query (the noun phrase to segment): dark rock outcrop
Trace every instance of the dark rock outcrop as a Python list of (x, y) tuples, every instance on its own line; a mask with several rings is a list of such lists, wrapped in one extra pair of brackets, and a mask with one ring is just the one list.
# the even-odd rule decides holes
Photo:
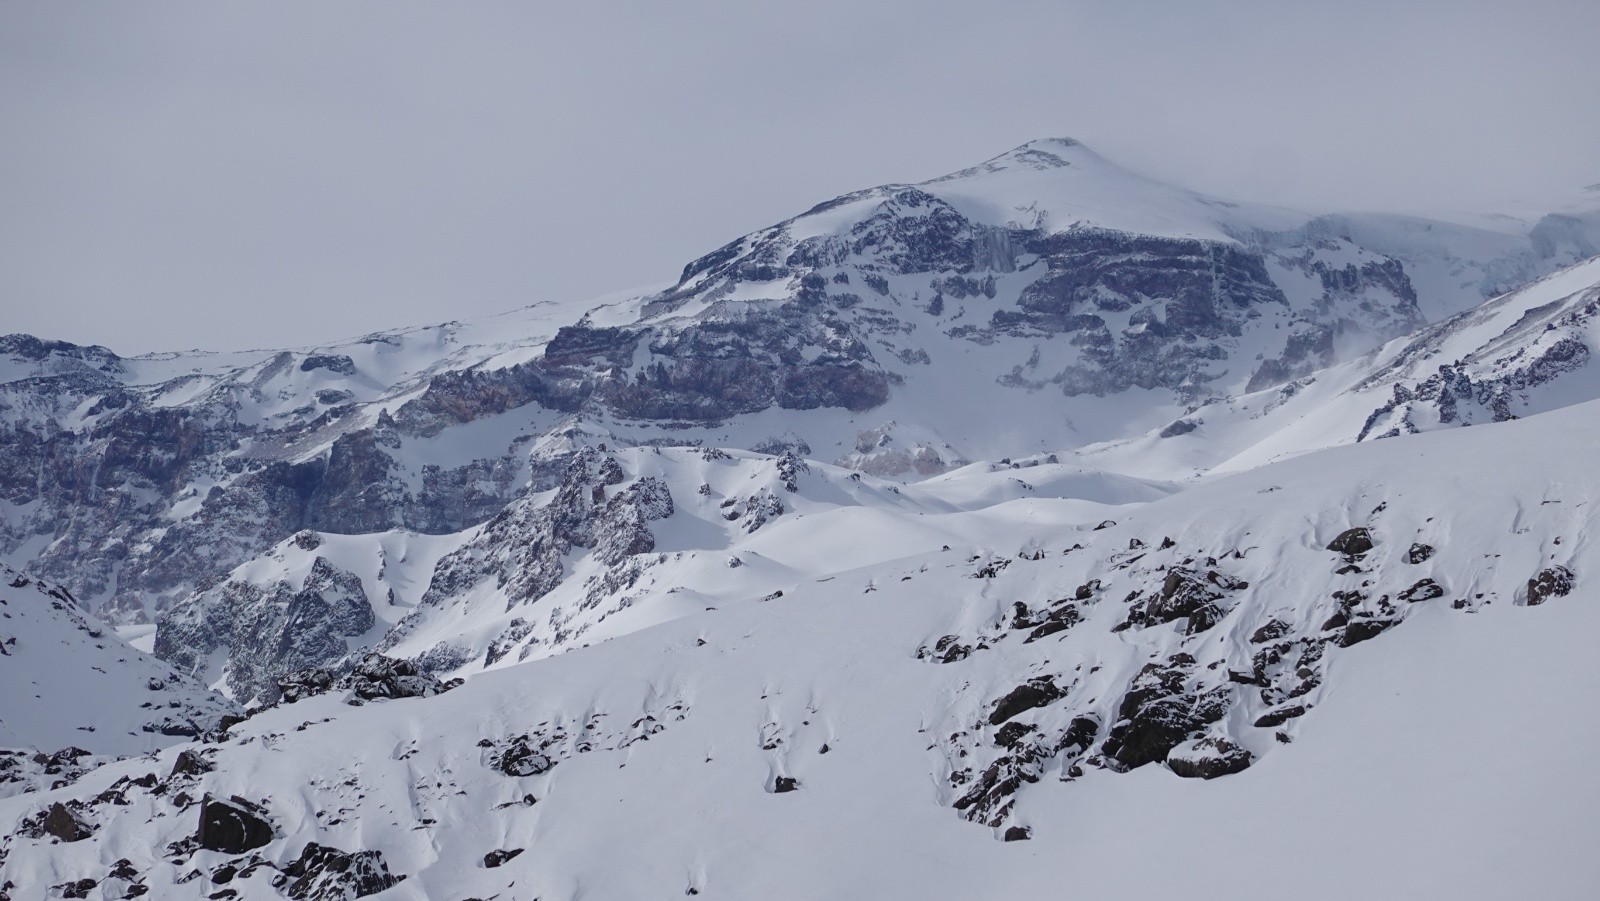
[(1243, 771), (1251, 765), (1253, 758), (1248, 751), (1225, 738), (1211, 736), (1174, 749), (1166, 757), (1167, 766), (1177, 775), (1187, 778), (1211, 779)]
[(1065, 696), (1065, 692), (1050, 678), (1037, 678), (1018, 686), (994, 702), (988, 722), (992, 725), (999, 725), (1028, 710), (1044, 706)]
[(1180, 652), (1168, 660), (1147, 664), (1134, 678), (1118, 709), (1118, 720), (1112, 726), (1102, 747), (1104, 754), (1124, 767), (1131, 768), (1165, 760), (1170, 751), (1196, 731), (1222, 718), (1229, 707), (1228, 689), (1222, 688), (1191, 692), (1187, 684), (1196, 661), (1192, 656)]
[(1555, 566), (1543, 570), (1528, 582), (1526, 592), (1526, 606), (1538, 606), (1553, 597), (1566, 596), (1572, 590), (1574, 583), (1574, 574), (1564, 566)]
[(1434, 554), (1435, 550), (1432, 546), (1421, 543), (1413, 543), (1408, 550), (1405, 558), (1407, 563), (1412, 564), (1420, 564), (1431, 558)]
[(185, 749), (178, 754), (170, 774), (174, 776), (188, 776), (197, 777), (213, 770), (215, 766), (200, 753), (192, 749)]
[(525, 849), (517, 848), (515, 849), (499, 849), (488, 852), (483, 859), (483, 867), (488, 868), (498, 868), (523, 853)]
[(324, 693), (332, 689), (335, 683), (334, 677), (329, 670), (321, 668), (312, 668), (290, 672), (276, 678), (275, 683), (280, 703), (293, 703), (302, 699)]
[(399, 884), (405, 877), (392, 875), (380, 851), (367, 850), (350, 853), (314, 842), (307, 844), (297, 859), (285, 866), (275, 883), (288, 897), (297, 901), (346, 901), (382, 892)]
[(1443, 596), (1445, 592), (1444, 588), (1431, 578), (1424, 578), (1415, 583), (1397, 594), (1397, 599), (1403, 601), (1412, 603), (1435, 599)]
[(195, 836), (198, 847), (231, 854), (240, 854), (267, 844), (275, 838), (273, 828), (264, 808), (237, 796), (224, 800), (207, 794), (200, 803), (198, 828)]
[(59, 802), (55, 802), (49, 807), (44, 816), (41, 825), (44, 833), (68, 843), (84, 840), (94, 833), (93, 826), (81, 818), (71, 809)]
[(1362, 555), (1370, 551), (1374, 546), (1371, 533), (1366, 527), (1353, 527), (1342, 532), (1329, 542), (1326, 549), (1330, 551), (1352, 557)]
[(432, 696), (446, 690), (442, 682), (423, 671), (412, 661), (387, 657), (377, 653), (365, 654), (351, 671), (338, 681), (339, 687), (351, 690), (355, 696), (363, 700), (392, 699)]

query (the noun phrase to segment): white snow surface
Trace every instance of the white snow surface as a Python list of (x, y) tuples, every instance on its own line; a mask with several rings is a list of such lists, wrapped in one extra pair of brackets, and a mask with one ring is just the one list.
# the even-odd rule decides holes
[[(1333, 448), (1200, 485), (1130, 510), (1116, 526), (1051, 535), (1039, 560), (1011, 541), (920, 553), (803, 582), (779, 599), (721, 606), (588, 647), (482, 674), (446, 695), (346, 707), (337, 693), (271, 709), (235, 728), (232, 739), (202, 750), (218, 766), (189, 791), (262, 800), (278, 834), (259, 854), (282, 866), (311, 839), (346, 850), (377, 849), (404, 881), (376, 897), (627, 898), (697, 895), (746, 899), (1029, 897), (1070, 889), (1091, 897), (1159, 897), (1318, 898), (1589, 898), (1600, 869), (1589, 847), (1600, 786), (1588, 757), (1600, 726), (1586, 711), (1600, 684), (1600, 663), (1588, 647), (1600, 616), (1587, 575), (1600, 570), (1593, 507), (1600, 485), (1588, 454), (1600, 441), (1600, 404), (1592, 402), (1516, 421)], [(1387, 594), (1419, 576), (1438, 580), (1443, 596), (1402, 606), (1402, 622), (1368, 642), (1328, 650), (1325, 682), (1302, 697), (1314, 709), (1278, 728), (1252, 728), (1253, 692), (1240, 686), (1226, 728), (1257, 756), (1247, 771), (1209, 781), (1180, 779), (1158, 763), (1125, 773), (1090, 767), (1076, 779), (1047, 763), (1038, 781), (1020, 788), (1012, 821), (1032, 830), (1030, 841), (1011, 842), (955, 813), (948, 781), (958, 748), (992, 758), (995, 731), (981, 721), (993, 697), (1041, 673), (1073, 678), (1067, 698), (1017, 718), (1047, 728), (1069, 707), (1113, 718), (1115, 693), (1146, 663), (1179, 650), (1235, 668), (1250, 648), (1244, 633), (1268, 616), (1303, 624), (1329, 612), (1331, 588), (1366, 584)], [(95, 835), (67, 845), (10, 834), (0, 875), (27, 892), (105, 872), (109, 861), (127, 857), (159, 898), (204, 898), (217, 888), (202, 877), (231, 856), (205, 850), (171, 856), (163, 849), (194, 832), (195, 810), (128, 788), (128, 805), (91, 805)], [(1169, 555), (1240, 550), (1222, 566), (1249, 581), (1220, 625), (1188, 637), (1171, 624), (1112, 633), (1127, 608), (1111, 587), (1076, 628), (1034, 643), (998, 629), (1012, 604), (1062, 596), (1088, 577), (1137, 582), (1148, 563), (1128, 563), (1133, 539), (1151, 550), (1165, 536), (1176, 542)], [(101, 767), (70, 788), (0, 801), (0, 829), (58, 800), (91, 798), (119, 779), (172, 769), (174, 750)], [(555, 764), (540, 774), (512, 778), (490, 768), (495, 741), (540, 730), (565, 734), (546, 748)], [(941, 666), (914, 653), (942, 633), (989, 635), (993, 647)], [(1370, 527), (1376, 544), (1351, 575), (1324, 545), (1351, 525)], [(1552, 565), (1577, 573), (1576, 590), (1524, 607), (1532, 574)], [(265, 868), (232, 883), (241, 898), (278, 898)], [(1406, 547), (1426, 540), (1437, 552), (1423, 563), (1405, 562)], [(526, 849), (498, 869), (481, 864), (489, 850)], [(1008, 561), (993, 578), (974, 578), (981, 561)], [(799, 780), (794, 792), (773, 793), (778, 776)], [(870, 526), (849, 533), (861, 544), (878, 539)]]
[(133, 755), (186, 741), (184, 736), (163, 734), (159, 727), (168, 722), (212, 729), (231, 706), (198, 683), (120, 639), (115, 631), (81, 608), (69, 592), (0, 564), (0, 749), (29, 749), (48, 752), (74, 746), (97, 755)]

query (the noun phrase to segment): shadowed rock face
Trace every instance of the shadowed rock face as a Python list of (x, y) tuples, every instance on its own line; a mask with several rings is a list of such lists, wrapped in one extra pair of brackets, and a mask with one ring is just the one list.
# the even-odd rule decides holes
[[(615, 457), (587, 448), (574, 454), (553, 496), (539, 504), (528, 497), (510, 506), (483, 527), (472, 540), (439, 560), (417, 610), (398, 623), (379, 644), (380, 649), (394, 648), (434, 611), (449, 605), (464, 591), (491, 579), (506, 594), (509, 610), (532, 604), (550, 592), (569, 575), (567, 559), (576, 550), (588, 550), (608, 570), (591, 588), (573, 613), (599, 603), (614, 587), (608, 578), (628, 579), (630, 558), (654, 551), (657, 542), (649, 524), (672, 515), (675, 504), (665, 481), (648, 475), (625, 485), (626, 475)], [(450, 668), (466, 661), (449, 657), (449, 649), (440, 649), (445, 656), (425, 661), (433, 668)], [(513, 643), (527, 635), (516, 626), (504, 637)], [(506, 649), (497, 646), (489, 651), (489, 662), (499, 659)]]
[(375, 623), (374, 611), (358, 576), (338, 568), (319, 555), (299, 589), (284, 581), (265, 589), (244, 581), (230, 581), (204, 588), (166, 613), (158, 624), (154, 653), (189, 673), (200, 673), (217, 650), (226, 652), (228, 687), (235, 697), (276, 699), (279, 679), (295, 671), (333, 665), (350, 651), (346, 640), (366, 633)]

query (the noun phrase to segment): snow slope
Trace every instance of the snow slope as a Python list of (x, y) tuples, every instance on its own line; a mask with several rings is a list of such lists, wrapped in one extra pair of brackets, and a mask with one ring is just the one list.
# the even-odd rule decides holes
[(166, 747), (217, 727), (222, 716), (237, 710), (196, 682), (176, 672), (170, 665), (126, 645), (113, 631), (84, 610), (68, 591), (0, 565), (0, 698), (0, 748), (55, 751), (72, 745), (98, 755), (127, 755)]
[[(768, 601), (709, 609), (569, 653), (485, 672), (444, 696), (347, 706), (337, 692), (264, 711), (200, 752), (216, 769), (168, 777), (175, 752), (109, 765), (65, 789), (0, 802), (0, 876), (22, 894), (84, 878), (148, 885), (156, 897), (203, 898), (218, 888), (206, 877), (235, 860), (228, 885), (243, 898), (278, 898), (271, 879), (312, 841), (346, 852), (379, 851), (386, 871), (406, 877), (377, 898), (534, 897), (895, 898), (1026, 896), (1063, 889), (1100, 897), (1416, 897), (1421, 898), (1588, 897), (1600, 872), (1586, 845), (1600, 791), (1586, 752), (1599, 736), (1587, 702), (1600, 687), (1600, 666), (1586, 644), (1600, 622), (1588, 576), (1600, 566), (1593, 534), (1600, 481), (1586, 454), (1600, 439), (1600, 405), (1590, 402), (1521, 420), (1330, 449), (1197, 486), (1036, 546), (960, 546), (834, 573)], [(200, 793), (260, 800), (275, 833), (259, 851), (240, 855), (191, 847)], [(46, 805), (68, 801), (92, 835), (67, 844), (29, 836)], [(1243, 759), (1249, 767), (1216, 779), (1178, 779), (1176, 772)], [(522, 850), (491, 868), (486, 853)], [(130, 861), (117, 880), (106, 873), (118, 857)], [(110, 787), (128, 803), (92, 800)], [(156, 789), (127, 781), (152, 772)]]

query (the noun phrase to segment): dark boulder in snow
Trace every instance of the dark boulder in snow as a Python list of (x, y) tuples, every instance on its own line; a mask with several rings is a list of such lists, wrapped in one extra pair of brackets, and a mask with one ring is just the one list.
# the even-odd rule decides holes
[(59, 802), (52, 804), (43, 817), (42, 826), (43, 832), (65, 842), (75, 842), (89, 837), (94, 831), (93, 827), (79, 818), (75, 812)]
[(275, 681), (281, 703), (293, 703), (302, 699), (329, 691), (333, 687), (334, 681), (332, 674), (327, 670), (322, 668), (310, 668), (294, 671), (278, 677)]
[(191, 749), (181, 751), (175, 761), (170, 775), (175, 776), (179, 775), (198, 776), (213, 770), (215, 766), (199, 753)]
[(1187, 434), (1196, 430), (1200, 424), (1195, 420), (1180, 419), (1169, 424), (1159, 432), (1159, 438), (1172, 438)]
[(98, 884), (96, 880), (89, 878), (84, 878), (51, 887), (56, 896), (65, 899), (87, 899)]
[(492, 767), (508, 776), (519, 777), (537, 775), (548, 771), (557, 762), (546, 753), (544, 748), (530, 736), (520, 736), (513, 739), (493, 757)]
[(488, 868), (497, 868), (519, 855), (525, 850), (517, 847), (516, 849), (499, 849), (488, 852), (483, 859), (483, 867)]
[(263, 808), (237, 796), (225, 801), (207, 794), (202, 801), (196, 838), (199, 847), (231, 854), (239, 854), (268, 844), (274, 837), (273, 828)]
[(785, 776), (779, 776), (775, 778), (772, 793), (786, 793), (798, 790), (800, 786), (800, 782), (796, 778)]
[(1338, 639), (1339, 646), (1346, 648), (1375, 637), (1398, 624), (1399, 620), (1395, 619), (1369, 618), (1359, 618), (1351, 621), (1345, 626)]
[(1422, 543), (1413, 543), (1409, 549), (1406, 556), (1406, 562), (1410, 564), (1419, 564), (1431, 558), (1435, 552), (1435, 548), (1429, 545)]
[(960, 643), (959, 636), (951, 634), (943, 636), (935, 643), (931, 649), (925, 646), (918, 650), (917, 655), (918, 659), (930, 659), (939, 663), (952, 663), (965, 659), (972, 653), (973, 649), (972, 645)]
[(1397, 594), (1398, 599), (1407, 602), (1419, 602), (1438, 598), (1444, 595), (1444, 588), (1431, 578), (1424, 578)]
[(1328, 550), (1348, 556), (1358, 556), (1366, 553), (1374, 547), (1370, 531), (1362, 526), (1344, 530), (1325, 547)]
[(1573, 573), (1564, 566), (1555, 566), (1542, 571), (1529, 581), (1527, 587), (1526, 606), (1536, 606), (1543, 603), (1550, 598), (1565, 596), (1572, 590), (1574, 579)]
[(1225, 738), (1207, 737), (1175, 747), (1167, 756), (1167, 765), (1177, 775), (1187, 778), (1211, 779), (1242, 771), (1251, 765), (1253, 758), (1250, 752)]
[(1303, 705), (1293, 705), (1269, 711), (1258, 717), (1254, 723), (1255, 727), (1269, 728), (1281, 725), (1289, 720), (1304, 715), (1308, 709)]

